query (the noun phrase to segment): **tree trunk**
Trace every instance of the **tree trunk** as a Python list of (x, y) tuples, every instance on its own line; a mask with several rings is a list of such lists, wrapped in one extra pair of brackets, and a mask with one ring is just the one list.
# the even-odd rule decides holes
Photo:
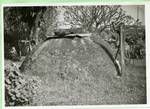
[(124, 71), (125, 64), (124, 59), (124, 43), (123, 30), (123, 25), (121, 25), (120, 28), (120, 35), (121, 45), (121, 49), (120, 47), (121, 51), (121, 73), (125, 72)]
[(36, 17), (35, 22), (35, 23), (31, 30), (30, 37), (30, 41), (32, 39), (33, 41), (34, 39), (37, 45), (39, 43), (39, 39), (40, 25), (40, 18), (42, 14), (42, 10), (41, 13), (40, 11)]

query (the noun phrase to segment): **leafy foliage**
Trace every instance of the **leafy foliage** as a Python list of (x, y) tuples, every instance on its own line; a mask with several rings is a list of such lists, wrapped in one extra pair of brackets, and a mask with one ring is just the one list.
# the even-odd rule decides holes
[(47, 7), (46, 11), (44, 12), (40, 20), (40, 27), (39, 40), (46, 40), (44, 39), (48, 36), (51, 36), (54, 30), (57, 26), (57, 16), (58, 14), (57, 7), (53, 6), (55, 7)]
[[(29, 39), (30, 30), (34, 25), (35, 20), (37, 15), (40, 11), (44, 12), (46, 8), (44, 7), (39, 7), (41, 8), (37, 7), (5, 7), (4, 10), (4, 22), (5, 38), (6, 40), (10, 38), (10, 36), (15, 39), (17, 40), (18, 39), (24, 39), (28, 38)], [(11, 39), (10, 43), (12, 41)], [(9, 38), (6, 37), (8, 36)]]
[[(45, 36), (45, 33), (47, 33), (47, 29), (56, 25), (55, 21), (58, 19), (56, 19), (57, 15), (57, 11), (56, 8), (58, 7), (5, 7), (4, 10), (4, 23), (5, 37), (5, 41), (11, 40), (8, 42), (13, 42), (14, 38), (15, 40), (26, 39), (33, 39), (34, 36), (30, 35), (31, 31), (34, 33), (35, 33), (37, 27), (41, 28), (40, 33), (40, 34)], [(12, 39), (12, 40), (9, 39), (13, 38)], [(43, 36), (38, 36), (41, 37)]]
[[(57, 14), (57, 7), (52, 6), (50, 7), (5, 7), (4, 10), (4, 37), (5, 45), (6, 45), (11, 48), (14, 47), (15, 47), (16, 50), (19, 57), (20, 56), (22, 47), (21, 46), (21, 40), (25, 40), (29, 41), (29, 42), (33, 40), (37, 43), (46, 39), (46, 36), (53, 32), (50, 30), (55, 27), (57, 19), (56, 20)], [(6, 52), (6, 55), (9, 55), (8, 52)], [(7, 51), (9, 50), (4, 50)], [(27, 46), (26, 44), (25, 46)], [(5, 48), (7, 48), (6, 46)]]
[(17, 106), (28, 105), (32, 103), (33, 97), (37, 95), (39, 90), (40, 84), (41, 83), (39, 78), (37, 77), (29, 77), (25, 76), (19, 72), (18, 68), (13, 64), (12, 65), (12, 66), (8, 68), (10, 69), (5, 69), (5, 94), (6, 106)]

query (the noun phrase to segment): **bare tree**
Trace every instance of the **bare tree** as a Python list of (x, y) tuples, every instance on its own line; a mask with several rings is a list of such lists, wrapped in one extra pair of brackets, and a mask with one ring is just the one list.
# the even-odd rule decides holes
[(75, 26), (79, 26), (89, 31), (97, 31), (101, 32), (107, 28), (113, 23), (111, 22), (115, 22), (115, 25), (120, 25), (118, 24), (123, 23), (130, 24), (134, 22), (134, 21), (132, 17), (127, 15), (126, 14), (121, 7), (121, 6), (116, 5), (112, 6), (103, 5), (99, 6), (101, 5), (97, 6), (76, 6), (64, 7), (65, 9), (65, 19), (70, 25)]

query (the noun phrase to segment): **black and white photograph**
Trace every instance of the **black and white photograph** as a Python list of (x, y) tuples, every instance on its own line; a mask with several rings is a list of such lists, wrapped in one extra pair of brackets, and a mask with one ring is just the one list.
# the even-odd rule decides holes
[(5, 105), (6, 107), (13, 106), (61, 106), (96, 105), (114, 105), (147, 104), (146, 67), (146, 47), (145, 18), (145, 5), (59, 5), (54, 6), (50, 5), (44, 6), (3, 6), (3, 22), (4, 44), (4, 75)]

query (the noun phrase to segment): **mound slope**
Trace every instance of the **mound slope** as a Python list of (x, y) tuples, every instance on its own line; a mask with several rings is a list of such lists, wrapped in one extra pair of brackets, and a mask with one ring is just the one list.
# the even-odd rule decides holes
[(117, 75), (116, 74), (116, 70), (111, 60), (104, 50), (103, 48), (102, 48), (97, 44), (92, 41), (91, 38), (87, 37), (85, 38), (76, 38), (72, 39), (66, 38), (54, 39), (48, 40), (44, 42), (34, 51), (28, 56), (27, 57), (21, 66), (21, 71), (25, 74), (31, 76), (39, 76), (42, 81), (41, 94), (36, 97), (34, 102), (35, 104), (33, 105), (59, 105), (63, 104), (65, 105), (72, 104), (76, 105), (77, 104), (102, 104), (103, 101), (104, 103), (104, 95), (106, 95), (109, 85), (111, 85), (111, 76)]

